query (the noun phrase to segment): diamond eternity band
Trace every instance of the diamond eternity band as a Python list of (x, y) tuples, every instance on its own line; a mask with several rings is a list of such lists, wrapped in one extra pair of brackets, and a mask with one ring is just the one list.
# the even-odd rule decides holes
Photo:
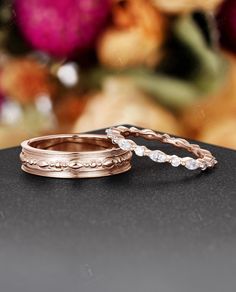
[[(170, 164), (175, 167), (182, 166), (190, 170), (194, 170), (199, 169), (204, 170), (208, 168), (213, 168), (217, 163), (216, 158), (212, 155), (210, 151), (200, 148), (200, 146), (196, 144), (190, 144), (187, 140), (180, 138), (172, 137), (167, 134), (163, 134), (153, 131), (149, 129), (143, 129), (141, 130), (135, 127), (130, 128), (123, 126), (119, 126), (117, 127), (113, 127), (106, 130), (107, 136), (113, 143), (118, 145), (121, 149), (129, 151), (134, 151), (137, 156), (147, 156), (155, 162), (164, 163), (166, 162)], [(169, 155), (159, 150), (151, 150), (144, 146), (139, 146), (132, 140), (126, 138), (130, 136), (137, 137), (141, 137), (148, 140), (156, 140), (163, 143), (170, 144), (176, 147), (184, 149), (193, 154), (197, 157), (196, 159), (191, 157), (180, 157), (176, 155)]]

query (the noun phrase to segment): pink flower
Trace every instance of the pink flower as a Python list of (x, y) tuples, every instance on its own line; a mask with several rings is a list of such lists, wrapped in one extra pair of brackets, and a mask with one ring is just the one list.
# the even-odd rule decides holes
[(67, 57), (73, 55), (75, 51), (87, 48), (93, 45), (99, 33), (106, 22), (109, 12), (110, 4), (110, 0), (28, 0), (15, 0), (15, 4), (16, 20), (23, 34), (29, 43), (35, 48), (46, 52), (57, 57)]

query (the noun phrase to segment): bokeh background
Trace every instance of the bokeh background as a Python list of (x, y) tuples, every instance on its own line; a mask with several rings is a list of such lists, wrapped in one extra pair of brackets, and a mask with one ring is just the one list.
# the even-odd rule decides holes
[(236, 149), (236, 0), (61, 0), (1, 0), (0, 9), (0, 148), (13, 146), (30, 137), (53, 133), (81, 132), (123, 123), (128, 123)]

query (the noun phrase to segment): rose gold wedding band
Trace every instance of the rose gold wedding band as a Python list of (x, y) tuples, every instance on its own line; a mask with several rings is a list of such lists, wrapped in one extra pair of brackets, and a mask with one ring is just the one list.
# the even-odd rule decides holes
[[(173, 167), (183, 166), (188, 169), (191, 170), (199, 169), (204, 170), (208, 168), (213, 168), (217, 163), (217, 161), (210, 151), (200, 148), (200, 146), (196, 144), (190, 144), (187, 140), (180, 138), (172, 137), (167, 134), (163, 134), (153, 131), (149, 129), (140, 129), (133, 127), (129, 128), (122, 126), (118, 126), (106, 130), (107, 136), (114, 143), (118, 145), (121, 149), (130, 151), (134, 151), (136, 155), (141, 156), (147, 156), (155, 162), (163, 163), (165, 162), (170, 163)], [(139, 137), (149, 140), (156, 140), (160, 142), (170, 144), (176, 147), (184, 149), (196, 156), (197, 158), (195, 159), (191, 157), (179, 157), (176, 155), (169, 155), (159, 150), (151, 150), (144, 146), (140, 146), (136, 144), (133, 140), (127, 139), (128, 136)]]
[(21, 142), (22, 150), (20, 157), (22, 164), (21, 169), (28, 173), (41, 176), (61, 178), (84, 178), (108, 176), (121, 173), (128, 171), (131, 167), (130, 161), (132, 156), (132, 152), (120, 149), (120, 148), (112, 143), (105, 135), (83, 134), (61, 134), (57, 135), (54, 135), (39, 137)]

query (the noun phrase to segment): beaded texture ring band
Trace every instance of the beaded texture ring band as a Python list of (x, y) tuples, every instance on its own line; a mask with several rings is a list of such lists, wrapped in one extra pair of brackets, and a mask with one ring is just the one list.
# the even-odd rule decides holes
[(132, 156), (132, 152), (120, 149), (117, 145), (112, 144), (110, 140), (107, 139), (106, 135), (82, 134), (59, 134), (34, 138), (21, 143), (22, 149), (20, 157), (22, 163), (21, 167), (23, 171), (36, 175), (49, 177), (64, 178), (83, 178), (109, 176), (127, 171), (131, 168), (130, 160)]
[[(200, 146), (196, 144), (190, 144), (186, 139), (172, 137), (167, 134), (161, 134), (153, 131), (149, 129), (145, 129), (141, 130), (137, 128), (133, 127), (129, 128), (122, 126), (113, 127), (106, 130), (107, 136), (113, 143), (118, 145), (121, 149), (129, 151), (134, 151), (136, 155), (141, 156), (147, 156), (155, 162), (163, 163), (166, 162), (170, 163), (173, 167), (183, 166), (190, 170), (194, 170), (199, 169), (204, 170), (208, 168), (213, 168), (217, 163), (217, 161), (210, 151), (200, 148)], [(189, 157), (179, 157), (175, 155), (169, 155), (159, 150), (151, 150), (144, 146), (140, 146), (136, 144), (133, 140), (126, 139), (127, 136), (140, 137), (149, 140), (155, 140), (175, 146), (184, 149), (198, 157), (196, 159)]]

